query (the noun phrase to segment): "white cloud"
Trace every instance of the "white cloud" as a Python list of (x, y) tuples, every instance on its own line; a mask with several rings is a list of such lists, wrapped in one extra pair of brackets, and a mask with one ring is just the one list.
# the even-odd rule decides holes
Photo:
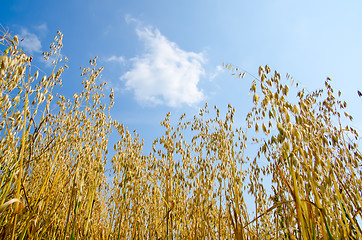
[(35, 27), (38, 31), (43, 32), (41, 33), (47, 32), (48, 28), (46, 23), (42, 23), (44, 24), (41, 24)]
[(106, 58), (105, 61), (110, 62), (116, 62), (122, 64), (126, 63), (125, 62), (125, 60), (123, 56), (118, 56), (118, 57), (113, 55), (113, 56)]
[(127, 24), (134, 23), (140, 24), (140, 21), (139, 21), (131, 16), (132, 15), (127, 14), (125, 17), (125, 20)]
[(216, 65), (216, 68), (214, 72), (210, 74), (209, 79), (212, 80), (216, 78), (220, 73), (224, 72), (224, 68), (222, 66), (218, 65), (217, 67)]
[(21, 32), (19, 35), (20, 44), (19, 44), (21, 48), (23, 48), (25, 52), (27, 52), (31, 54), (39, 52), (41, 52), (41, 43), (37, 35), (36, 35), (32, 33), (28, 32), (28, 30), (22, 27)]
[[(143, 55), (131, 59), (132, 63), (132, 67), (130, 71), (126, 72), (120, 79), (125, 82), (126, 88), (134, 93), (136, 100), (142, 103), (150, 104), (163, 104), (174, 107), (185, 104), (190, 106), (195, 104), (204, 99), (203, 91), (199, 89), (197, 85), (201, 78), (205, 73), (203, 66), (205, 59), (202, 53), (187, 52), (179, 48), (175, 43), (170, 41), (156, 29), (149, 27), (137, 27), (136, 31), (138, 38), (144, 42), (145, 46), (145, 51)], [(132, 19), (128, 18), (128, 21), (135, 21)]]

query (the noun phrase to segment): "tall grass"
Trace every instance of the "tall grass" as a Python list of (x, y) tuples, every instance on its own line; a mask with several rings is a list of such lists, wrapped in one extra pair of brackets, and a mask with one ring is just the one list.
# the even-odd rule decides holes
[[(361, 154), (357, 144), (358, 134), (353, 128), (343, 124), (351, 117), (344, 111), (346, 104), (340, 97), (340, 92), (336, 96), (330, 82), (326, 81), (325, 88), (308, 94), (293, 84), (291, 78), (282, 79), (277, 72), (272, 73), (268, 66), (259, 68), (259, 77), (251, 84), (254, 106), (246, 117), (246, 129), (234, 126), (235, 110), (231, 105), (223, 118), (217, 108), (211, 109), (206, 105), (192, 120), (182, 114), (178, 124), (172, 125), (170, 113), (161, 124), (165, 130), (164, 135), (153, 142), (153, 151), (146, 155), (143, 150), (143, 141), (137, 133), (130, 133), (125, 126), (111, 119), (109, 111), (113, 104), (113, 90), (106, 105), (103, 92), (103, 84), (97, 84), (96, 80), (103, 69), (96, 66), (96, 59), (90, 60), (90, 68), (82, 68), (83, 90), (71, 99), (56, 93), (61, 83), (61, 74), (67, 66), (60, 52), (62, 45), (62, 35), (59, 31), (49, 53), (44, 53), (44, 58), (55, 59), (53, 71), (48, 75), (41, 78), (32, 68), (32, 59), (19, 49), (17, 37), (12, 38), (4, 32), (0, 42), (6, 49), (0, 57), (0, 167), (0, 237), (4, 239), (361, 239), (361, 230), (356, 218), (361, 216)], [(117, 133), (119, 141), (114, 146), (114, 157), (108, 157), (108, 139), (113, 130)], [(259, 152), (248, 152), (246, 146), (252, 143), (259, 144)], [(107, 181), (106, 160), (112, 168), (111, 181)], [(290, 87), (297, 92), (297, 98), (288, 96)], [(249, 198), (253, 199), (255, 205), (246, 204)]]

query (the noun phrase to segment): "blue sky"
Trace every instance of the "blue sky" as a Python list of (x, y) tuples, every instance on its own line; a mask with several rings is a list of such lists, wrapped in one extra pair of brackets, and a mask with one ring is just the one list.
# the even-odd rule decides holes
[[(104, 66), (101, 81), (107, 81), (109, 86), (115, 89), (115, 105), (112, 111), (113, 118), (126, 125), (131, 130), (136, 130), (145, 141), (146, 147), (151, 145), (151, 141), (162, 134), (160, 124), (168, 111), (176, 121), (185, 111), (191, 118), (207, 101), (210, 106), (216, 105), (224, 112), (230, 103), (241, 113), (247, 112), (253, 106), (248, 91), (253, 78), (248, 76), (244, 79), (236, 79), (231, 76), (231, 72), (225, 71), (220, 67), (224, 61), (256, 75), (259, 65), (267, 64), (283, 76), (288, 73), (303, 86), (310, 90), (322, 87), (327, 76), (331, 77), (333, 86), (342, 91), (343, 96), (349, 104), (348, 111), (356, 118), (351, 125), (362, 131), (361, 99), (357, 94), (357, 89), (362, 90), (362, 79), (359, 74), (362, 63), (362, 1), (356, 1), (270, 1), (169, 1), (158, 0), (150, 1), (93, 0), (61, 1), (34, 1), (18, 0), (8, 1), (2, 0), (0, 11), (0, 23), (12, 33), (24, 38), (21, 47), (38, 61), (41, 53), (47, 49), (59, 29), (64, 35), (62, 54), (69, 58), (69, 70), (64, 73), (62, 91), (70, 97), (81, 88), (80, 66), (87, 66), (89, 60), (98, 55), (98, 66)], [(35, 63), (46, 72), (50, 70), (42, 61)], [(240, 124), (245, 117), (240, 115)]]

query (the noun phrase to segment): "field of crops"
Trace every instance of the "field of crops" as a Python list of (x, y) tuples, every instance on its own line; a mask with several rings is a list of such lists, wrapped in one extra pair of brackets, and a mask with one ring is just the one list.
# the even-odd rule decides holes
[[(347, 104), (341, 97), (341, 93), (333, 89), (330, 79), (326, 80), (324, 89), (309, 92), (298, 87), (289, 76), (282, 77), (267, 66), (259, 68), (259, 75), (251, 84), (250, 92), (254, 106), (245, 118), (246, 128), (235, 126), (235, 109), (230, 105), (225, 116), (221, 116), (217, 107), (204, 106), (196, 116), (181, 116), (178, 124), (172, 125), (169, 113), (161, 124), (165, 130), (164, 135), (153, 142), (153, 152), (144, 154), (142, 139), (135, 133), (130, 133), (124, 125), (112, 120), (109, 111), (113, 104), (113, 92), (107, 99), (103, 93), (103, 84), (97, 83), (97, 78), (103, 69), (96, 66), (96, 58), (90, 61), (90, 66), (83, 69), (83, 91), (69, 99), (57, 93), (61, 83), (62, 72), (67, 68), (67, 59), (59, 53), (62, 46), (62, 35), (60, 31), (45, 58), (55, 59), (53, 71), (47, 75), (41, 75), (32, 65), (32, 59), (18, 48), (19, 40), (4, 33), (0, 39), (3, 49), (0, 60), (0, 239), (362, 239), (362, 232), (357, 220), (361, 215), (361, 153), (358, 144), (358, 133), (346, 124), (353, 118), (345, 111)], [(109, 135), (118, 133), (118, 142), (113, 146), (108, 145)], [(241, 78), (246, 75), (228, 64), (224, 66)], [(246, 150), (249, 143), (258, 148), (254, 153)], [(114, 148), (114, 155), (108, 154), (108, 148)], [(252, 199), (253, 205), (248, 204), (248, 199)]]

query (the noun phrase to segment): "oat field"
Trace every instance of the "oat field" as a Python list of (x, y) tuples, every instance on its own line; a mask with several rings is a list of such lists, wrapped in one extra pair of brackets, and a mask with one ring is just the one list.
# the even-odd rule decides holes
[[(18, 39), (3, 32), (0, 38), (1, 47), (0, 68), (0, 239), (246, 239), (362, 239), (362, 233), (358, 220), (361, 216), (361, 156), (358, 132), (348, 125), (353, 118), (345, 111), (347, 105), (340, 92), (333, 89), (330, 79), (325, 80), (325, 88), (311, 92), (301, 88), (288, 76), (284, 77), (267, 66), (259, 68), (259, 76), (252, 81), (250, 90), (253, 107), (244, 119), (246, 128), (234, 125), (236, 109), (229, 105), (226, 115), (222, 116), (218, 108), (205, 105), (196, 116), (181, 115), (178, 124), (171, 124), (170, 112), (161, 124), (165, 130), (164, 135), (153, 142), (153, 152), (144, 153), (142, 140), (137, 133), (129, 132), (126, 126), (112, 119), (109, 111), (113, 104), (113, 92), (106, 98), (103, 92), (104, 84), (96, 81), (103, 68), (97, 67), (96, 58), (90, 61), (89, 67), (82, 68), (83, 90), (69, 99), (57, 93), (61, 84), (62, 73), (67, 67), (67, 59), (60, 54), (63, 35), (59, 32), (45, 57), (53, 62), (53, 71), (45, 76), (32, 66), (32, 59), (18, 48)], [(225, 68), (241, 79), (246, 74), (226, 63)], [(112, 147), (108, 142), (110, 134), (117, 134), (118, 142)], [(257, 151), (247, 151), (250, 144), (257, 147)], [(115, 154), (107, 153), (110, 147)]]

